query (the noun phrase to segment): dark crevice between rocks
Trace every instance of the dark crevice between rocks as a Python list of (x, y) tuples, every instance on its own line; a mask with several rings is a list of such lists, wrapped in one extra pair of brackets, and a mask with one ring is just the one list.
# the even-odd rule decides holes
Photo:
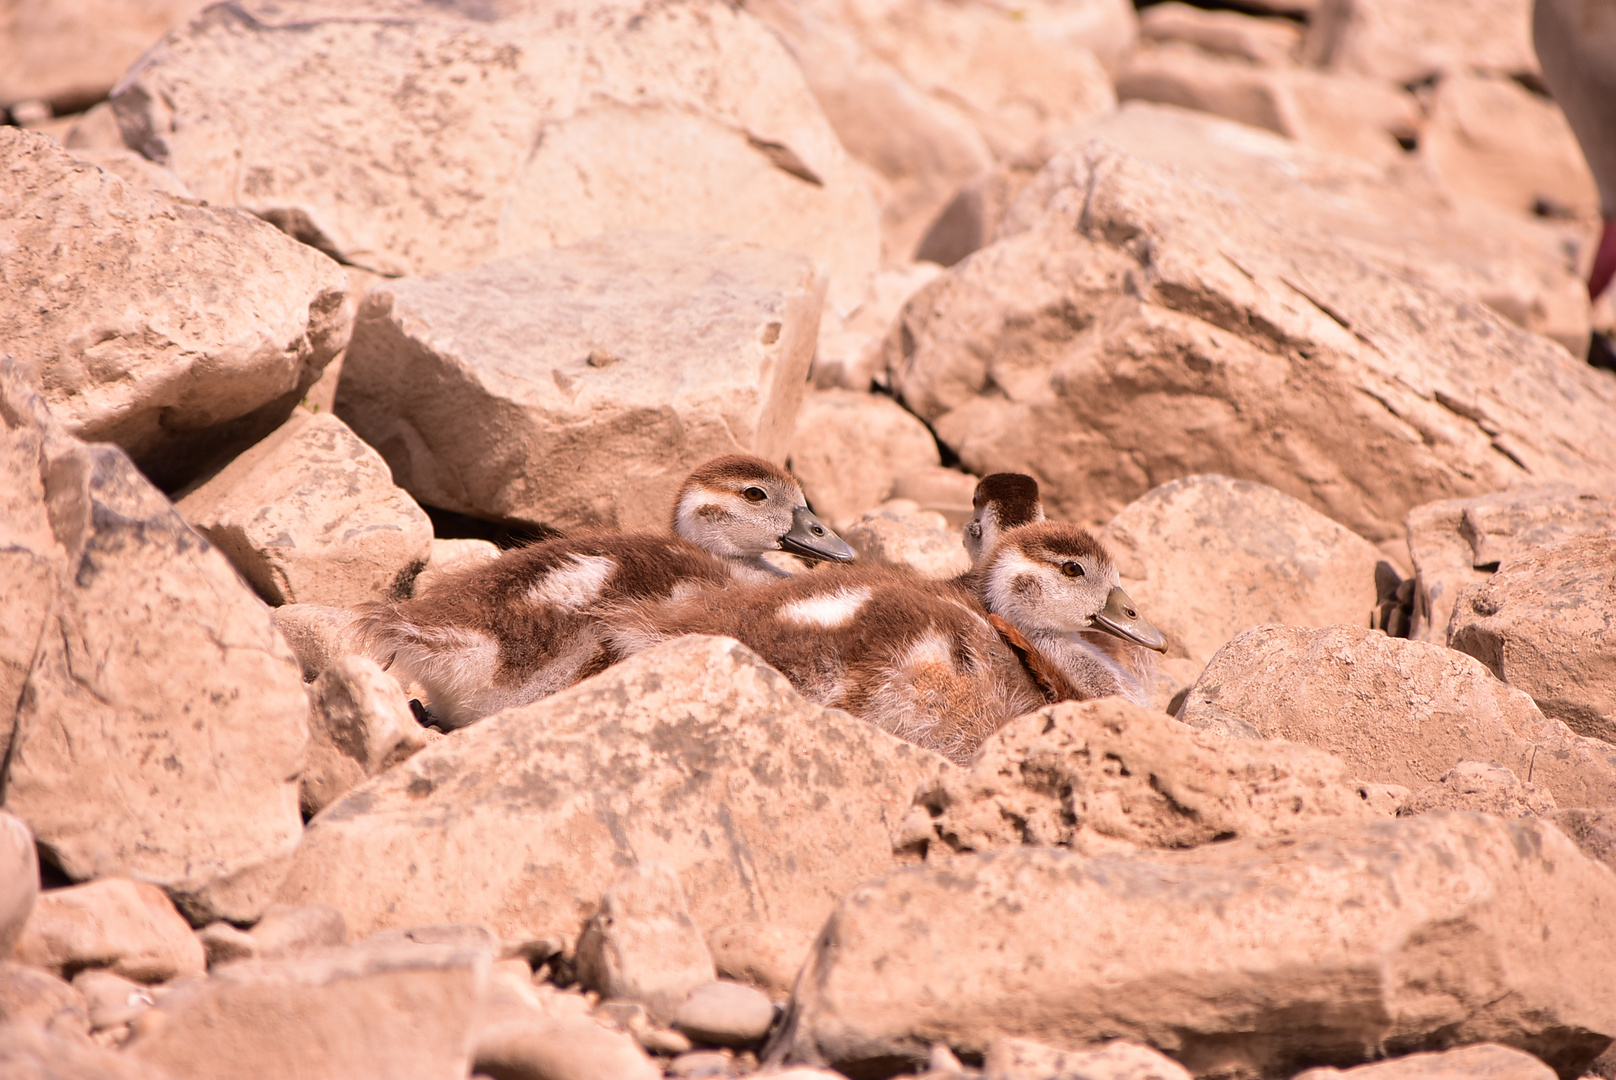
[(455, 511), (421, 504), (432, 523), (434, 539), (478, 539), (492, 542), (503, 551), (565, 536), (564, 532), (547, 525), (519, 519), (486, 519)]

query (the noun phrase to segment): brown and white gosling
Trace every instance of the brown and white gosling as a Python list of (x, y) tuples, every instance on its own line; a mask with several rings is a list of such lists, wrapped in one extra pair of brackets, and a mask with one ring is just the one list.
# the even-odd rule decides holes
[(1098, 540), (1075, 526), (1040, 523), (1006, 531), (985, 559), (984, 590), (1010, 632), (1001, 633), (971, 591), (953, 582), (928, 582), (898, 570), (875, 568), (819, 573), (758, 587), (626, 607), (608, 617), (608, 639), (618, 652), (628, 655), (679, 635), (699, 633), (733, 636), (752, 648), (812, 701), (851, 712), (893, 734), (963, 762), (1004, 722), (1053, 700), (1120, 695), (1143, 701), (1143, 691), (1119, 665), (1081, 641), (1080, 632), (1094, 629), (1158, 649), (1162, 638), (1116, 586), (1116, 571)]
[(375, 660), (424, 688), (429, 716), (446, 728), (458, 728), (497, 711), (543, 698), (607, 667), (617, 658), (600, 636), (599, 613), (622, 605), (673, 598), (737, 582), (779, 581), (788, 576), (763, 559), (764, 552), (783, 551), (814, 560), (851, 561), (855, 552), (809, 511), (800, 486), (787, 472), (760, 458), (733, 454), (708, 461), (691, 473), (679, 488), (674, 505), (671, 537), (642, 534), (592, 534), (546, 541), (505, 552), (496, 559), (445, 577), (423, 596), (398, 604), (370, 604), (357, 609), (356, 638)]

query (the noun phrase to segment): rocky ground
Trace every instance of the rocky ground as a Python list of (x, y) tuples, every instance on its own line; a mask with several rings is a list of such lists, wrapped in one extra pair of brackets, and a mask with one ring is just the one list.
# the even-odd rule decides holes
[[(15, 0), (0, 15), (0, 465), (0, 1076), (30, 1080), (601, 1080), (735, 1075), (1105, 1080), (1545, 1080), (1616, 1074), (1616, 374), (1595, 365), (1616, 310), (1583, 289), (1598, 224), (1598, 192), (1531, 49), (1527, 0), (1270, 0), (1133, 7), (1124, 0), (343, 0)], [(347, 607), (408, 596), (512, 543), (591, 529), (665, 530), (675, 484), (697, 463), (738, 451), (782, 461), (864, 560), (946, 578), (970, 566), (959, 538), (978, 475), (1032, 473), (1051, 517), (1093, 527), (1114, 554), (1124, 587), (1169, 641), (1147, 708), (1115, 698), (1057, 704), (1010, 722), (964, 767), (812, 702), (732, 639), (678, 638), (545, 699), (445, 735), (416, 721), (408, 686), (343, 644)]]

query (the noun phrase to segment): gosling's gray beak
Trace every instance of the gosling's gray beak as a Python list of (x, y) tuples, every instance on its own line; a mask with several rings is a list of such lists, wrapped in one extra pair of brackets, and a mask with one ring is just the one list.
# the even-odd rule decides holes
[(1109, 593), (1105, 607), (1091, 619), (1091, 626), (1095, 629), (1104, 631), (1146, 648), (1165, 653), (1167, 649), (1167, 643), (1162, 633), (1140, 615), (1128, 595), (1119, 587), (1114, 587)]
[(855, 558), (855, 551), (805, 507), (799, 507), (794, 511), (792, 528), (778, 539), (782, 550), (809, 559), (848, 562)]

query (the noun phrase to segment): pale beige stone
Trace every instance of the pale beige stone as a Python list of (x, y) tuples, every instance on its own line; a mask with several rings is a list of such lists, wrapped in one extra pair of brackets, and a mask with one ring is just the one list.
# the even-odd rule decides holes
[(291, 905), (271, 904), (250, 932), (254, 941), (256, 958), (266, 960), (287, 959), (325, 948), (344, 944), (346, 937), (346, 924), (341, 911), (328, 905)]
[(894, 499), (905, 499), (916, 503), (921, 509), (941, 514), (951, 528), (960, 528), (974, 517), (973, 498), (979, 478), (967, 473), (939, 466), (924, 469), (898, 477), (893, 484)]
[(0, 1071), (10, 1080), (182, 1080), (116, 1052), (93, 1045), (86, 1040), (64, 1036), (23, 1025), (0, 1027)]
[(1531, 0), (1319, 0), (1303, 42), (1302, 60), (1331, 70), (1357, 73), (1408, 86), (1437, 75), (1476, 70), (1512, 75), (1532, 75), (1539, 70), (1531, 39)]
[(1166, 477), (1215, 471), (1277, 487), (1374, 542), (1399, 536), (1408, 509), (1434, 498), (1483, 493), (1524, 481), (1616, 483), (1616, 384), (1551, 342), (1511, 327), (1476, 303), (1429, 288), (1326, 240), (1298, 234), (1231, 195), (1095, 143), (1057, 156), (1021, 194), (994, 243), (955, 267), (910, 301), (886, 349), (897, 394), (973, 472), (1033, 472), (1052, 516), (1083, 521), (1107, 517)]
[(311, 817), (359, 783), (396, 765), (427, 745), (427, 734), (414, 717), (399, 682), (366, 656), (348, 655), (336, 659), (311, 685), (310, 743), (305, 767), (300, 778), (301, 809)]
[[(896, 316), (910, 297), (941, 272), (941, 267), (932, 262), (916, 262), (884, 269), (877, 275), (867, 300), (845, 320), (838, 321), (832, 312), (823, 316), (811, 375), (814, 386), (820, 389), (843, 388), (867, 392), (886, 379), (885, 365), (881, 362), (882, 343)], [(942, 197), (942, 202), (952, 195), (957, 183), (952, 183)], [(914, 237), (906, 242), (905, 252), (914, 247)], [(929, 225), (932, 216), (928, 214), (924, 223)]]
[(1482, 1043), (1450, 1050), (1406, 1055), (1348, 1069), (1324, 1067), (1309, 1069), (1298, 1074), (1292, 1080), (1342, 1080), (1345, 1076), (1357, 1080), (1549, 1080), (1556, 1075), (1542, 1060), (1524, 1051), (1495, 1043)]
[(44, 1030), (69, 1039), (82, 1039), (90, 1032), (89, 1007), (82, 994), (69, 983), (42, 969), (10, 959), (0, 958), (0, 1031), (10, 1027), (28, 1027)]
[(713, 981), (694, 988), (679, 1007), (673, 1021), (674, 1026), (699, 1045), (714, 1046), (742, 1049), (760, 1044), (775, 1021), (775, 1008), (768, 997), (756, 989), (736, 982)]
[(677, 871), (697, 926), (711, 927), (758, 918), (813, 932), (843, 892), (896, 864), (892, 832), (920, 782), (952, 765), (837, 711), (810, 706), (778, 674), (733, 640), (692, 636), (652, 649), (541, 702), (491, 717), (435, 743), (406, 762), (356, 789), (310, 824), (279, 896), (288, 903), (328, 903), (342, 910), (353, 935), (450, 919), (487, 925), (503, 938), (574, 937), (626, 865), (661, 862)]
[(1575, 136), (1560, 108), (1552, 101), (1532, 93), (1504, 75), (1473, 75), (1460, 72), (1443, 77), (1432, 90), (1428, 120), (1419, 139), (1419, 156), (1455, 194), (1526, 214), (1544, 205), (1585, 218), (1599, 214), (1599, 192)]
[(923, 509), (913, 500), (893, 499), (839, 528), (840, 535), (858, 552), (859, 559), (876, 564), (908, 568), (926, 578), (949, 579), (971, 569), (971, 560), (963, 545), (960, 533), (938, 512)]
[(256, 938), (224, 921), (217, 921), (197, 931), (197, 937), (206, 952), (208, 966), (210, 970), (219, 965), (236, 961), (256, 958), (258, 948)]
[(1375, 1058), (1388, 1046), (1414, 1051), (1489, 1040), (1528, 1048), (1563, 1076), (1574, 1076), (1605, 1047), (1616, 1022), (1611, 985), (1616, 949), (1609, 913), (1616, 904), (1616, 877), (1549, 824), (1449, 813), (1370, 823), (1325, 823), (1297, 836), (1242, 839), (1190, 849), (1087, 858), (1059, 850), (1020, 848), (892, 874), (851, 891), (826, 924), (793, 1002), (783, 1049), (788, 1060), (825, 1063), (854, 1074), (880, 1061), (883, 1072), (926, 1060), (931, 1043), (941, 1037), (959, 1055), (980, 1054), (1009, 1035), (1075, 1051), (1118, 1036), (1167, 1053), (1195, 1075), (1284, 1075), (1320, 1057), (1346, 1064)]
[(1496, 762), (1511, 770), (1523, 781), (1546, 787), (1560, 806), (1616, 807), (1616, 746), (1579, 735), (1558, 720), (1543, 715), (1526, 694), (1502, 684), (1475, 659), (1434, 644), (1391, 638), (1377, 631), (1345, 626), (1316, 629), (1270, 626), (1245, 632), (1220, 650), (1186, 697), (1180, 717), (1189, 725), (1247, 737), (1282, 738), (1322, 749), (1342, 759), (1360, 780), (1402, 785), (1414, 792), (1436, 782), (1465, 758)]
[(692, 918), (678, 876), (669, 866), (644, 862), (619, 878), (602, 896), (600, 908), (585, 924), (577, 947), (579, 982), (606, 997), (642, 1004), (657, 1023), (668, 1024), (692, 990), (717, 978), (714, 963), (701, 931)]
[(776, 923), (753, 921), (721, 926), (710, 933), (708, 943), (720, 976), (752, 984), (778, 999), (788, 996), (797, 976), (813, 945), (814, 932)]
[(70, 148), (71, 157), (82, 163), (93, 166), (120, 178), (133, 188), (145, 189), (176, 198), (189, 199), (190, 193), (178, 176), (121, 145), (113, 148)]
[(91, 883), (43, 892), (15, 950), (19, 960), (69, 979), (85, 968), (105, 968), (137, 982), (152, 983), (205, 972), (205, 950), (162, 890), (153, 885), (124, 878), (105, 878)]
[(0, 811), (0, 961), (9, 958), (34, 908), (39, 890), (40, 876), (34, 839), (25, 822), (11, 814)]
[(1117, 697), (1081, 702), (1063, 702), (1012, 721), (986, 741), (967, 772), (947, 773), (940, 785), (919, 792), (910, 819), (920, 827), (905, 839), (925, 838), (928, 860), (1025, 844), (1088, 850), (1095, 839), (1148, 847), (1184, 848), (1232, 837), (1287, 835), (1336, 819), (1367, 820), (1381, 815), (1367, 802), (1343, 761), (1307, 746), (1281, 741), (1223, 740), (1196, 732), (1174, 719)]
[(1494, 762), (1462, 760), (1436, 783), (1414, 792), (1398, 812), (1405, 815), (1445, 810), (1460, 810), (1484, 813), (1503, 818), (1550, 815), (1557, 809), (1554, 797), (1540, 784), (1522, 782), (1511, 770)]
[(67, 553), (52, 531), (41, 473), (43, 433), (33, 411), (40, 399), (20, 376), (16, 364), (0, 353), (0, 580), (5, 584), (0, 590), (0, 762), (12, 740), (19, 703), (52, 603), (67, 568)]
[(33, 431), (39, 449), (34, 467), (55, 543), (75, 572), (59, 581), (25, 687), (3, 787), (5, 808), (24, 819), (71, 879), (129, 876), (160, 885), (199, 923), (225, 917), (248, 922), (258, 915), (302, 832), (296, 782), (307, 737), (308, 706), (295, 659), (259, 602), (220, 553), (190, 528), (120, 449), (83, 443), (62, 430), (10, 361), (0, 360), (0, 414), (11, 431)]
[(888, 397), (851, 390), (833, 389), (808, 392), (799, 411), (788, 463), (815, 512), (827, 521), (843, 523), (883, 502), (891, 495), (896, 478), (941, 463), (935, 441), (923, 423)]
[(567, 530), (605, 527), (665, 531), (674, 490), (692, 468), (719, 454), (750, 453), (781, 462), (786, 454), (814, 348), (825, 279), (809, 259), (733, 240), (697, 234), (622, 232), (562, 249), (486, 264), (474, 270), (378, 284), (365, 295), (345, 361), (336, 410), (387, 461), (397, 482), (427, 505), (488, 517), (533, 521)]
[(1151, 1048), (1122, 1040), (1115, 1040), (1094, 1051), (1063, 1051), (1024, 1039), (1004, 1038), (990, 1044), (983, 1060), (983, 1080), (1188, 1080), (1190, 1074), (1178, 1063)]
[(289, 420), (178, 501), (177, 508), (190, 524), (216, 544), (264, 598), (273, 604), (304, 603), (350, 606), (369, 601), (407, 599), (431, 552), (432, 524), (410, 495), (395, 485), (383, 459), (336, 417), (295, 408)]
[(84, 996), (92, 1030), (101, 1031), (130, 1023), (153, 1005), (151, 989), (104, 969), (87, 969), (74, 976), (72, 986)]
[(1176, 41), (1192, 45), (1211, 53), (1243, 59), (1270, 66), (1283, 66), (1293, 63), (1301, 38), (1301, 27), (1292, 20), (1250, 15), (1239, 11), (1210, 11), (1173, 0), (1144, 8), (1140, 14), (1140, 37), (1147, 42)]
[(1197, 475), (1165, 483), (1126, 506), (1100, 534), (1116, 563), (1125, 590), (1169, 641), (1169, 657), (1188, 657), (1197, 673), (1230, 638), (1252, 627), (1276, 623), (1300, 626), (1367, 625), (1376, 601), (1375, 571), (1381, 553), (1368, 541), (1296, 499), (1266, 485), (1214, 475)]
[(47, 0), (10, 0), (0, 11), (0, 109), (26, 100), (48, 103), (59, 116), (80, 111), (105, 97), (123, 73), (154, 42), (206, 6), (206, 0), (76, 0), (72, 3), (54, 3)]
[(138, 1019), (126, 1056), (164, 1070), (178, 1080), (228, 1075), (247, 1080), (279, 1080), (290, 1075), (316, 1080), (459, 1080), (469, 1074), (480, 1004), (487, 991), (490, 961), (487, 952), (450, 946), (349, 946), (289, 960), (240, 962), (217, 969), (206, 979), (181, 983)]
[[(536, 984), (514, 966), (508, 969), (497, 964), (481, 1014), (472, 1071), (499, 1080), (657, 1080), (663, 1073), (637, 1044), (634, 1037), (589, 1015), (589, 1003), (580, 993), (560, 991), (547, 984)], [(609, 1005), (602, 1009), (633, 1009), (639, 1012), (640, 1026), (646, 1023), (642, 1007)]]
[(62, 141), (64, 146), (74, 152), (85, 150), (127, 150), (114, 110), (109, 102), (102, 101), (76, 117), (72, 127)]
[(1470, 586), (1456, 598), (1448, 645), (1477, 658), (1499, 679), (1531, 696), (1543, 713), (1581, 734), (1616, 744), (1616, 521), (1607, 521), (1602, 531), (1527, 550), (1503, 562), (1487, 582)]
[(671, 9), (629, 0), (577, 0), (488, 10), (377, 0), (362, 5), (243, 0), (202, 16), (146, 54), (112, 98), (129, 145), (179, 174), (199, 199), (252, 211), (351, 264), (389, 275), (441, 272), (575, 242), (614, 228), (662, 228), (720, 233), (813, 256), (829, 273), (832, 308), (847, 314), (862, 300), (880, 258), (876, 208), (790, 57), (759, 21), (719, 0)]
[(343, 274), (334, 262), (249, 215), (208, 207), (133, 186), (108, 171), (80, 163), (49, 138), (0, 126), (0, 337), (17, 360), (38, 366), (49, 407), (74, 435), (119, 443), (151, 475), (167, 485), (182, 483), (226, 448), (244, 448), (280, 423), (347, 339), (351, 316)]

